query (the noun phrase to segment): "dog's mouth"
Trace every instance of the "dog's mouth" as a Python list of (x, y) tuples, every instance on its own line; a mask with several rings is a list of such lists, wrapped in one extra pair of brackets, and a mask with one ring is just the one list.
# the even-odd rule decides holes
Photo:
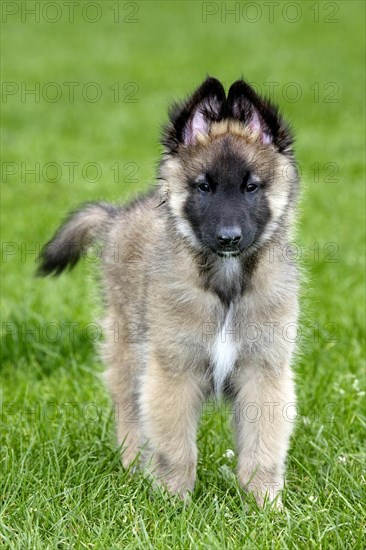
[(230, 258), (235, 257), (246, 254), (251, 251), (254, 243), (254, 239), (249, 242), (241, 245), (242, 246), (234, 245), (229, 245), (218, 247), (212, 247), (211, 250), (216, 255), (225, 258)]
[(212, 248), (211, 250), (218, 256), (227, 258), (228, 257), (235, 257), (240, 255), (242, 251), (237, 246), (235, 247), (228, 247), (216, 249)]

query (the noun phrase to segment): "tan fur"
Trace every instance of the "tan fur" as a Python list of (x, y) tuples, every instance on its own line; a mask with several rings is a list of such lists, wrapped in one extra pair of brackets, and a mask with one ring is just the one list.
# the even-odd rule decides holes
[[(253, 365), (246, 364), (241, 366), (240, 373), (235, 382), (238, 388), (237, 406), (235, 413), (239, 453), (238, 476), (243, 486), (254, 493), (259, 503), (263, 504), (265, 497), (272, 501), (283, 487), (284, 466), (290, 437), (292, 431), (294, 418), (295, 396), (291, 370), (285, 365), (278, 374), (270, 371), (270, 365), (267, 371)], [(280, 505), (280, 496), (276, 503)]]
[(197, 463), (196, 435), (197, 425), (202, 399), (202, 392), (198, 383), (188, 372), (182, 372), (172, 376), (169, 370), (154, 357), (152, 357), (148, 368), (142, 376), (140, 401), (141, 421), (146, 440), (146, 445), (150, 446), (148, 458), (150, 467), (154, 476), (165, 484), (171, 492), (184, 496), (187, 490), (193, 490)]

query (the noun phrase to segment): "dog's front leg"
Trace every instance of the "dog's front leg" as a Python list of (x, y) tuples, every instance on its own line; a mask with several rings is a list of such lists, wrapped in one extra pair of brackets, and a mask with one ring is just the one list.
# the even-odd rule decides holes
[(281, 496), (279, 492), (283, 487), (285, 462), (289, 444), (289, 439), (293, 428), (295, 412), (295, 392), (291, 369), (287, 366), (279, 373), (259, 367), (243, 366), (236, 381), (237, 394), (234, 417), (236, 426), (239, 453), (238, 474), (240, 482), (246, 491), (252, 492), (261, 507), (266, 500), (272, 501), (276, 498), (277, 507), (281, 507)]
[(190, 373), (183, 373), (175, 374), (172, 368), (165, 368), (155, 359), (150, 363), (143, 376), (140, 400), (142, 427), (148, 451), (145, 457), (149, 471), (158, 483), (166, 486), (171, 493), (178, 494), (183, 499), (187, 492), (193, 490), (195, 480), (197, 459), (196, 436), (197, 426), (202, 400), (202, 393), (196, 380)]

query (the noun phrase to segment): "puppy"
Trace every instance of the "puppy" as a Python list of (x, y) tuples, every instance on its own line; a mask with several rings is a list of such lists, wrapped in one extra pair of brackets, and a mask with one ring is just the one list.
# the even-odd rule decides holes
[(162, 138), (164, 150), (160, 162), (157, 187), (126, 206), (114, 206), (103, 202), (86, 204), (70, 216), (43, 250), (39, 274), (60, 274), (65, 268), (74, 266), (89, 245), (96, 241), (102, 246), (102, 273), (106, 304), (104, 324), (105, 339), (101, 350), (106, 366), (106, 380), (118, 411), (117, 434), (122, 450), (122, 462), (126, 468), (139, 457), (158, 482), (182, 497), (194, 488), (197, 459), (196, 430), (203, 401), (211, 396), (225, 396), (233, 401), (238, 453), (238, 477), (244, 489), (253, 492), (260, 505), (267, 499), (279, 502), (284, 480), (284, 468), (293, 421), (288, 412), (295, 403), (295, 391), (291, 363), (295, 339), (289, 335), (298, 320), (298, 276), (295, 262), (283, 260), (283, 249), (289, 242), (296, 211), (298, 176), (292, 148), (293, 136), (275, 105), (260, 96), (243, 80), (235, 82), (226, 94), (222, 84), (214, 78), (208, 78), (187, 100), (172, 107)]

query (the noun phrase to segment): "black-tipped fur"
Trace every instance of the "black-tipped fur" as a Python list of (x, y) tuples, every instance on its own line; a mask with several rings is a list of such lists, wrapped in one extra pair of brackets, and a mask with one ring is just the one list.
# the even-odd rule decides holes
[(227, 117), (239, 120), (245, 124), (248, 124), (253, 114), (253, 108), (257, 110), (259, 116), (267, 131), (271, 136), (275, 145), (276, 145), (280, 152), (289, 151), (294, 140), (292, 132), (289, 126), (284, 120), (279, 111), (279, 108), (268, 99), (257, 94), (251, 86), (243, 80), (239, 80), (232, 84), (229, 90), (227, 100)]
[(292, 153), (291, 148), (294, 141), (293, 133), (290, 127), (284, 120), (277, 106), (265, 97), (261, 97), (245, 80), (238, 80), (231, 85), (227, 98), (222, 84), (216, 78), (208, 77), (194, 93), (183, 102), (173, 104), (169, 113), (170, 122), (163, 129), (161, 143), (171, 152), (175, 154), (183, 141), (184, 131), (195, 109), (198, 105), (203, 105), (202, 109), (205, 117), (210, 122), (218, 122), (224, 119), (233, 119), (238, 120), (244, 124), (248, 124), (253, 114), (253, 109), (257, 111), (261, 122), (272, 139), (273, 143), (280, 152)]
[(169, 112), (170, 123), (163, 128), (162, 144), (168, 148), (172, 152), (176, 152), (179, 146), (183, 140), (184, 130), (195, 108), (206, 100), (205, 106), (203, 107), (205, 117), (211, 122), (223, 120), (225, 113), (225, 106), (226, 96), (225, 91), (221, 83), (216, 78), (208, 77), (194, 93), (194, 94), (181, 103), (174, 103)]
[(37, 271), (37, 276), (44, 276), (52, 274), (56, 276), (62, 273), (66, 268), (70, 269), (74, 267), (87, 247), (97, 238), (102, 234), (108, 224), (108, 221), (116, 215), (118, 208), (106, 203), (86, 203), (77, 210), (69, 215), (65, 221), (52, 238), (44, 247), (40, 256), (41, 264)]

